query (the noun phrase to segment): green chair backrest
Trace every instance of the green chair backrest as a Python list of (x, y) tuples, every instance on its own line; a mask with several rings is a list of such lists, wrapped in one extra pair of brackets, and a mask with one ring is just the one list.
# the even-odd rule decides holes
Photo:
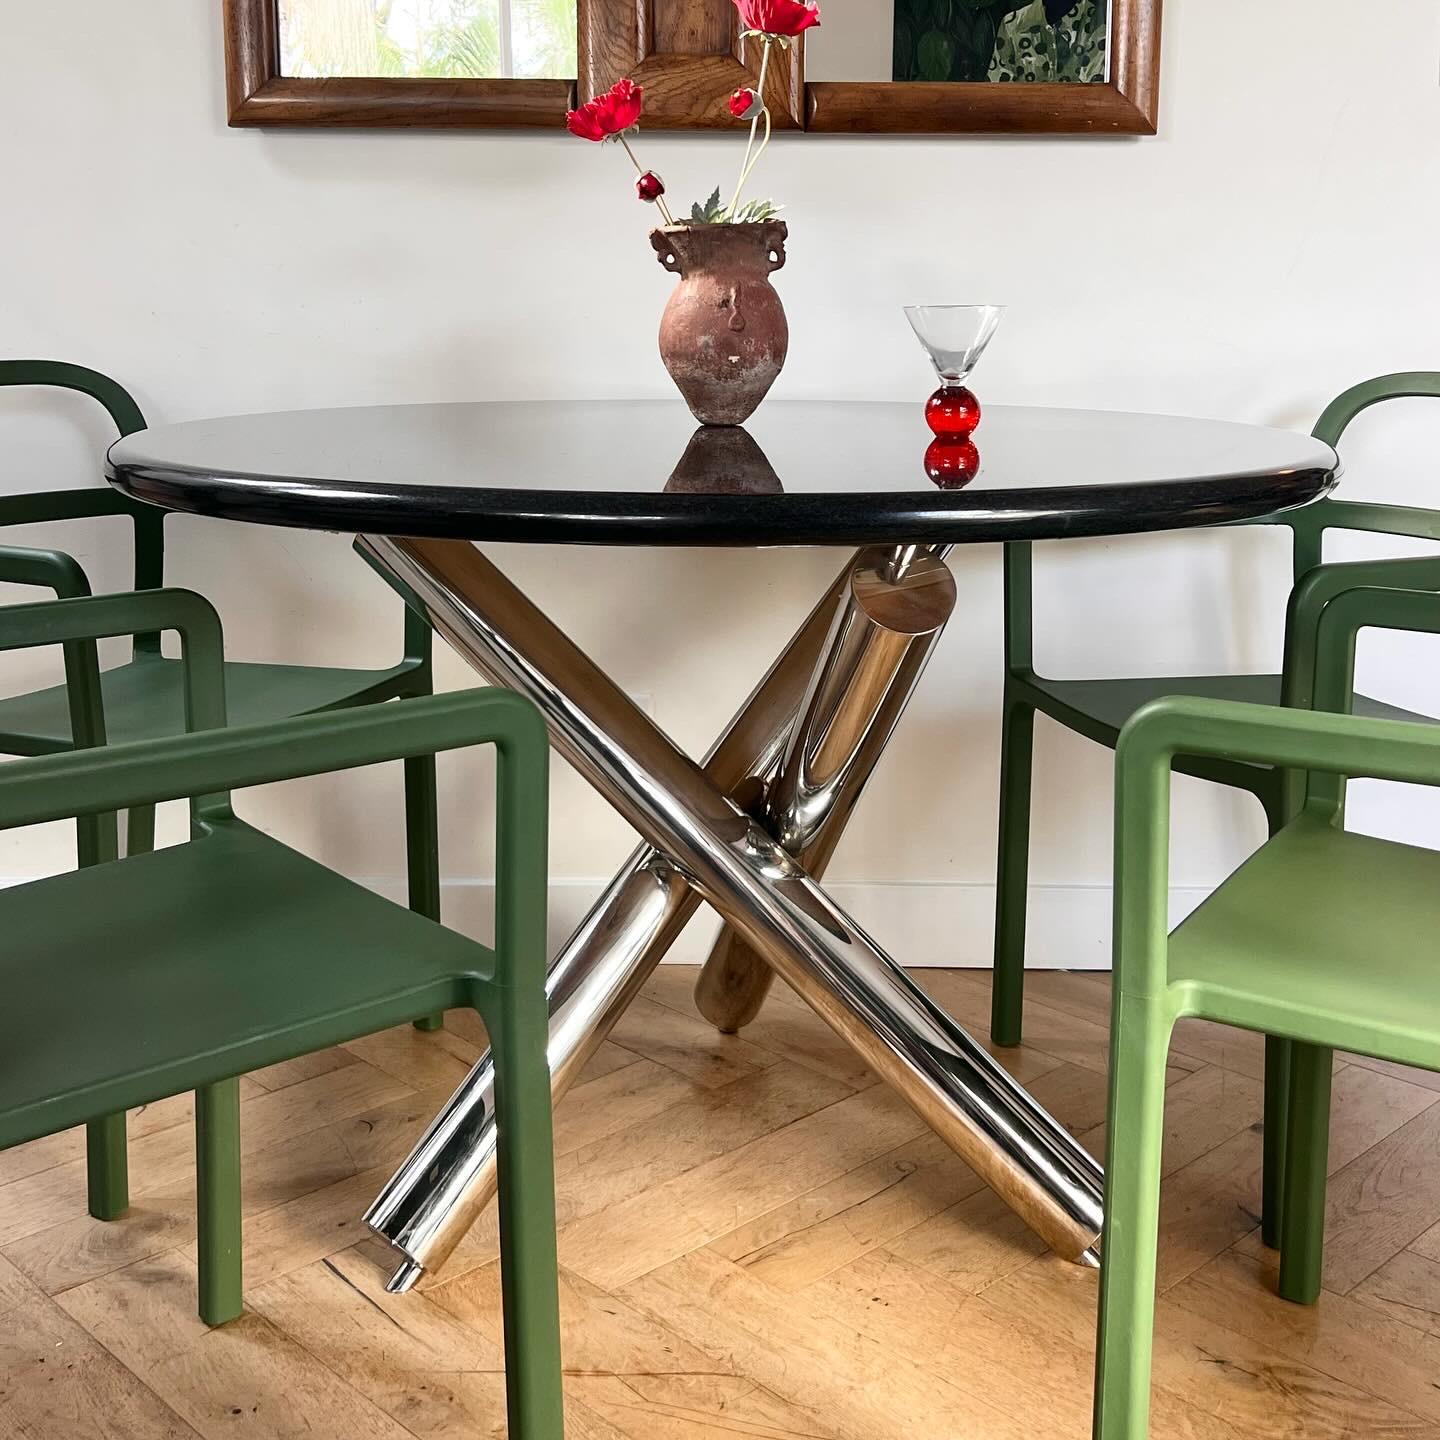
[[(1324, 534), (1329, 530), (1360, 530), (1426, 540), (1440, 540), (1440, 511), (1329, 498), (1255, 523), (1283, 523), (1291, 528), (1294, 539), (1294, 578), (1297, 583), (1322, 563)], [(1440, 398), (1440, 372), (1400, 372), (1367, 380), (1342, 393), (1323, 411), (1311, 434), (1337, 449), (1343, 435), (1356, 416), (1377, 403), (1400, 398)]]
[[(1246, 525), (1285, 525), (1292, 531), (1293, 577), (1296, 587), (1322, 565), (1324, 534), (1330, 530), (1366, 531), (1425, 540), (1440, 540), (1440, 510), (1326, 498), (1305, 507), (1238, 523)], [(1008, 542), (1004, 548), (1004, 643), (1007, 669), (1013, 672), (1031, 672), (1034, 664), (1032, 541)], [(1335, 448), (1351, 422), (1364, 410), (1387, 399), (1440, 396), (1440, 371), (1392, 373), (1363, 382), (1342, 393), (1324, 411), (1312, 431), (1314, 436)]]
[[(134, 531), (134, 590), (158, 589), (164, 582), (164, 521), (166, 512), (154, 506), (141, 504), (108, 487), (0, 496), (0, 527), (87, 517), (122, 515), (130, 518)], [(97, 401), (107, 412), (121, 437), (146, 428), (145, 418), (134, 399), (118, 382), (92, 369), (64, 362), (43, 360), (0, 360), (0, 386), (32, 386), (56, 388), (82, 393)], [(159, 634), (135, 634), (135, 650), (159, 653)]]
[[(164, 509), (134, 501), (109, 486), (0, 497), (0, 527), (86, 517), (125, 515), (134, 525), (134, 590), (159, 589), (164, 583)], [(146, 421), (136, 402), (118, 382), (95, 370), (65, 362), (42, 360), (0, 360), (0, 386), (42, 386), (71, 390), (90, 396), (104, 407), (122, 437), (146, 429)], [(404, 619), (404, 651), (406, 659), (428, 667), (432, 644), (430, 628), (422, 615), (407, 607)], [(0, 547), (0, 579), (21, 579), (28, 583), (38, 583), (27, 575), (26, 555), (14, 547)], [(63, 564), (79, 581), (61, 593), (67, 597), (89, 592), (79, 565), (59, 552), (42, 552), (53, 568)], [(159, 633), (134, 635), (134, 650), (159, 654), (161, 646)]]

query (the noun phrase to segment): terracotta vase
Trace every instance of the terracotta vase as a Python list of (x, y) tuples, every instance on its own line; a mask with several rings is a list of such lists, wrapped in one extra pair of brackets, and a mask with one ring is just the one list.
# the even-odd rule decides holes
[(660, 329), (660, 352), (666, 368), (697, 419), (708, 425), (739, 425), (759, 406), (781, 371), (788, 351), (788, 325), (780, 299), (768, 276), (785, 264), (786, 223), (773, 220), (747, 224), (680, 225), (654, 230), (650, 238), (663, 267), (681, 277), (663, 312)]

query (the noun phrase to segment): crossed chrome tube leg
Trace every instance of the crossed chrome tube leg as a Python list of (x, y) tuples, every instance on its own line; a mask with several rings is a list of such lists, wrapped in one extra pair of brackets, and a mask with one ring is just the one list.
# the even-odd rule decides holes
[[(954, 605), (954, 582), (936, 550), (862, 551), (827, 593), (700, 767), (678, 750), (597, 667), (472, 546), (465, 542), (362, 537), (358, 548), (477, 670), (537, 702), (557, 748), (635, 825), (645, 840), (550, 967), (550, 1065), (555, 1093), (561, 1094), (632, 999), (703, 898), (734, 933), (742, 1008), (754, 1002), (753, 958), (775, 971), (934, 1127), (1051, 1246), (1071, 1260), (1090, 1260), (1101, 1228), (1101, 1177), (1097, 1164), (824, 893), (810, 871), (823, 867)], [(366, 1222), (404, 1256), (389, 1288), (403, 1291), (444, 1261), (494, 1193), (493, 1070), (483, 1056), (368, 1212)]]

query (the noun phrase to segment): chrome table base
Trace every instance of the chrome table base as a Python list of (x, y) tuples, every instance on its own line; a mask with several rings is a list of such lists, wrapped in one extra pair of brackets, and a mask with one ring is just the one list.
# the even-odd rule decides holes
[[(954, 581), (935, 550), (861, 551), (813, 612), (710, 753), (703, 769), (678, 750), (605, 675), (469, 543), (366, 536), (358, 548), (466, 659), (489, 678), (531, 697), (545, 715), (556, 746), (646, 839), (554, 961), (546, 984), (551, 998), (550, 1063), (555, 1094), (563, 1093), (704, 898), (728, 925), (701, 986), (704, 1011), (727, 1029), (741, 1023), (764, 995), (756, 976), (777, 972), (988, 1181), (1051, 1246), (1071, 1260), (1089, 1260), (1101, 1228), (1101, 1177), (1097, 1164), (827, 896), (816, 881), (954, 606)], [(368, 1212), (366, 1222), (404, 1256), (389, 1288), (402, 1291), (444, 1261), (494, 1193), (493, 1070), (484, 1056)]]

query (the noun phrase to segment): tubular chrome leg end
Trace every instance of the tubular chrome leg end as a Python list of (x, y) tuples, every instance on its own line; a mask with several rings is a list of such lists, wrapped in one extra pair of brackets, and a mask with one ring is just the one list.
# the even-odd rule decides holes
[(403, 1294), (409, 1292), (418, 1282), (425, 1272), (424, 1267), (407, 1256), (385, 1285), (386, 1293)]

